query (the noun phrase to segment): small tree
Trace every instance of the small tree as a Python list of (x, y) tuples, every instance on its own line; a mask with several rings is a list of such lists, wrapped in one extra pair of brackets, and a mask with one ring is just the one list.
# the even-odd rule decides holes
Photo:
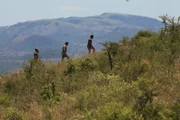
[(164, 24), (164, 32), (168, 31), (167, 30), (167, 25), (168, 15), (166, 14), (167, 15), (158, 16), (162, 19), (162, 23)]
[(180, 41), (180, 17), (177, 19), (176, 19), (173, 17), (169, 17), (166, 15), (161, 16), (159, 17), (161, 18), (163, 22), (165, 27), (163, 31), (162, 30), (163, 36), (163, 42), (162, 42), (164, 46), (165, 46), (163, 51), (169, 54), (165, 54), (166, 59), (167, 57), (168, 73), (169, 79), (173, 79), (174, 74), (175, 62), (175, 61), (179, 59), (180, 48), (179, 47), (180, 43), (179, 39)]
[(107, 52), (108, 57), (109, 61), (110, 68), (111, 72), (113, 68), (113, 55), (114, 57), (117, 53), (118, 45), (118, 43), (109, 41), (110, 42), (100, 43), (103, 45), (104, 49), (103, 50)]

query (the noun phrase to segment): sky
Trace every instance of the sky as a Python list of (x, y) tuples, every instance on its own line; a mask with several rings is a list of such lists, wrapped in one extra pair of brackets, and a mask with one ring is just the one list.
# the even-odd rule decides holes
[(0, 26), (7, 26), (15, 24), (19, 22), (31, 21), (36, 20), (45, 19), (49, 19), (67, 17), (75, 16), (78, 17), (84, 17), (89, 16), (100, 15), (104, 13), (119, 13), (137, 15), (145, 16), (155, 18), (159, 19), (158, 18), (158, 16), (168, 14), (169, 16), (176, 17), (180, 16), (180, 9), (179, 4), (180, 6), (180, 0), (129, 0), (129, 2), (126, 2), (126, 0), (0, 0)]

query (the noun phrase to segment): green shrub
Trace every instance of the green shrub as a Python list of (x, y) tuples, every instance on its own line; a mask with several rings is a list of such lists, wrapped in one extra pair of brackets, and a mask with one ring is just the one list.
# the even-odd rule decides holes
[(11, 108), (9, 108), (7, 113), (8, 114), (4, 116), (3, 119), (6, 120), (25, 120), (24, 116), (16, 111), (15, 109)]
[(29, 79), (34, 75), (36, 75), (40, 73), (44, 72), (44, 63), (41, 61), (37, 61), (33, 59), (32, 59), (28, 61), (30, 62), (23, 65), (23, 69), (27, 78)]
[(156, 34), (151, 31), (145, 30), (143, 31), (139, 31), (134, 37), (137, 39), (139, 39), (139, 37), (150, 37)]
[(96, 69), (97, 68), (97, 64), (95, 60), (88, 58), (81, 60), (80, 63), (80, 69), (83, 71), (92, 71)]
[(163, 107), (159, 105), (156, 105), (151, 103), (147, 103), (145, 107), (142, 111), (142, 115), (145, 120), (163, 120), (163, 116), (160, 114), (163, 113)]
[(179, 120), (180, 118), (180, 102), (175, 103), (174, 105), (170, 106), (170, 112), (165, 115), (170, 119), (175, 120)]
[(133, 116), (134, 118), (134, 115), (132, 109), (127, 107), (124, 107), (123, 104), (119, 103), (111, 103), (107, 104), (104, 106), (99, 107), (95, 110), (89, 112), (89, 111), (81, 118), (84, 120), (134, 120)]
[(0, 105), (8, 105), (10, 102), (9, 96), (6, 94), (5, 95), (1, 95), (0, 98)]
[(10, 94), (16, 94), (16, 92), (15, 92), (17, 88), (15, 81), (11, 80), (8, 79), (5, 83), (4, 86), (4, 92)]
[(70, 75), (76, 72), (78, 68), (78, 65), (74, 62), (71, 60), (69, 60), (67, 64), (68, 64), (66, 70), (64, 70), (64, 75)]
[(48, 106), (52, 106), (56, 104), (60, 101), (60, 95), (59, 94), (55, 94), (55, 92), (53, 92), (53, 89), (51, 85), (46, 85), (42, 87), (42, 92), (40, 93), (43, 103), (44, 104)]

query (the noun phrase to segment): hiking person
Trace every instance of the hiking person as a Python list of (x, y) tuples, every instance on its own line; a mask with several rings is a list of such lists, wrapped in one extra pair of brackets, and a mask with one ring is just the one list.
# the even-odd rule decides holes
[(38, 60), (39, 58), (39, 52), (38, 48), (35, 48), (34, 56), (34, 60)]
[(69, 43), (67, 42), (66, 41), (62, 49), (62, 62), (66, 56), (67, 58), (68, 60), (69, 58), (69, 56), (67, 54), (67, 47)]
[(95, 51), (95, 49), (93, 45), (92, 46), (92, 41), (94, 37), (94, 35), (91, 35), (89, 39), (88, 40), (87, 49), (88, 47), (88, 53), (89, 55), (91, 53), (91, 49), (93, 49), (93, 54)]

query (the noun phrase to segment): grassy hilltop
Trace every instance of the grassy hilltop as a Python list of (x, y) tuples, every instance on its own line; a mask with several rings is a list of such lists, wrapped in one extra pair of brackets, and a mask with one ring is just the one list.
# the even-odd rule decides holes
[(103, 49), (99, 42), (103, 42), (109, 40), (113, 41), (117, 41), (124, 36), (132, 37), (135, 34), (140, 30), (147, 30), (158, 31), (162, 26), (162, 22), (156, 19), (143, 16), (130, 15), (126, 14), (112, 13), (105, 13), (100, 15), (85, 17), (73, 17), (53, 19), (46, 19), (33, 21), (29, 21), (8, 26), (4, 27), (0, 27), (0, 73), (6, 73), (10, 71), (14, 71), (20, 68), (21, 64), (18, 62), (25, 61), (33, 56), (32, 55), (34, 48), (38, 48), (41, 53), (39, 57), (43, 59), (56, 58), (61, 57), (60, 53), (63, 45), (67, 41), (70, 43), (68, 49), (69, 55), (74, 57), (81, 55), (85, 55), (87, 51), (87, 41), (91, 33), (95, 35), (95, 40), (92, 42), (97, 51)]
[(168, 30), (163, 30), (159, 33), (156, 33), (148, 31), (139, 31), (132, 39), (124, 38), (119, 42), (107, 42), (103, 44), (104, 48), (104, 51), (91, 55), (81, 57), (62, 62), (57, 65), (50, 62), (43, 64), (31, 61), (32, 67), (29, 65), (25, 65), (20, 72), (10, 73), (6, 75), (1, 75), (0, 80), (0, 119), (9, 120), (179, 120), (180, 118), (180, 65), (179, 61), (180, 49), (180, 43), (179, 24), (176, 24), (172, 27), (168, 27)]

